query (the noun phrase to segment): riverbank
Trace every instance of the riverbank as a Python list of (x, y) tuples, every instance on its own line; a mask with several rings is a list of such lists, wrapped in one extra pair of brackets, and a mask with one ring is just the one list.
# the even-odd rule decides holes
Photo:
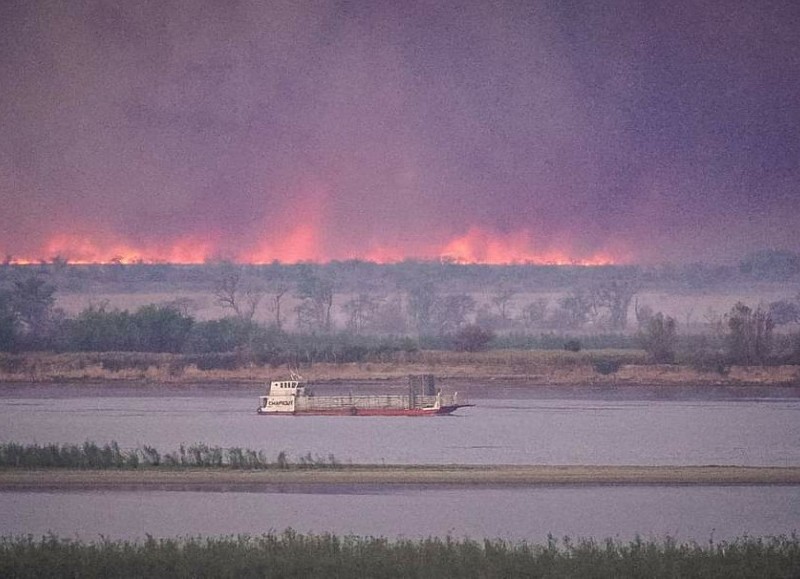
[(373, 487), (407, 485), (428, 487), (573, 485), (588, 486), (631, 485), (800, 485), (800, 467), (684, 466), (512, 466), (504, 465), (480, 466), (464, 465), (434, 466), (354, 466), (331, 469), (277, 469), (252, 471), (214, 468), (173, 469), (159, 468), (111, 471), (52, 469), (25, 470), (21, 469), (0, 470), (0, 491), (21, 490), (242, 490), (279, 487), (283, 490), (366, 486)]
[[(405, 353), (383, 361), (354, 363), (318, 363), (302, 365), (300, 371), (305, 379), (317, 382), (344, 382), (367, 381), (401, 382), (410, 374), (435, 374), (440, 380), (461, 380), (466, 379), (527, 385), (619, 385), (630, 384), (665, 385), (769, 385), (800, 386), (800, 366), (739, 366), (707, 371), (683, 365), (665, 365), (647, 364), (644, 352), (634, 350), (548, 351), (497, 350), (474, 353), (439, 351), (425, 351)], [(211, 383), (244, 384), (262, 384), (270, 380), (288, 375), (289, 368), (247, 365), (233, 369), (204, 369), (190, 363), (181, 354), (111, 353), (52, 353), (0, 354), (0, 383), (89, 383), (106, 382), (190, 384)]]

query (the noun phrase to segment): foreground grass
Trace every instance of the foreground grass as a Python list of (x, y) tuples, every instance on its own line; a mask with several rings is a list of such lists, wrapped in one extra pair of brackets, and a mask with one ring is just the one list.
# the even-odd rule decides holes
[(747, 538), (703, 545), (666, 540), (658, 542), (637, 539), (631, 542), (555, 539), (551, 538), (546, 545), (490, 540), (477, 541), (434, 538), (390, 541), (384, 538), (298, 534), (290, 530), (280, 534), (215, 538), (149, 539), (143, 542), (108, 541), (85, 543), (48, 536), (41, 538), (5, 538), (0, 541), (0, 577), (326, 577), (482, 577), (594, 577), (599, 578), (638, 577), (657, 578), (664, 577), (741, 578), (796, 577), (800, 571), (800, 540), (796, 537)]

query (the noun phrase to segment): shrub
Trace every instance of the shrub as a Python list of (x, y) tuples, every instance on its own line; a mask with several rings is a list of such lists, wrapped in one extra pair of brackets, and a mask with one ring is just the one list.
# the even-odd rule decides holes
[(147, 371), (150, 366), (159, 364), (150, 355), (131, 352), (133, 353), (111, 353), (101, 356), (100, 362), (102, 369), (112, 372), (117, 372), (125, 370), (130, 370)]
[(10, 354), (0, 354), (0, 371), (11, 374), (20, 373), (26, 368), (26, 361), (24, 357)]
[(604, 358), (599, 358), (592, 360), (592, 368), (598, 373), (602, 375), (608, 375), (616, 373), (623, 363), (619, 360)]
[(241, 360), (239, 354), (232, 352), (225, 353), (208, 353), (190, 356), (187, 357), (187, 362), (196, 366), (200, 370), (235, 370), (241, 366)]
[(490, 330), (485, 329), (475, 324), (471, 324), (464, 327), (457, 332), (453, 339), (456, 351), (476, 352), (487, 350), (490, 342), (494, 337), (494, 333)]

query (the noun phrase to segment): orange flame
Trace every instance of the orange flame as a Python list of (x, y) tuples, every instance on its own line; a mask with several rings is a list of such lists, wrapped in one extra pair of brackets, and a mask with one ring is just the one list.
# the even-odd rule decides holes
[[(47, 257), (61, 256), (67, 258), (72, 264), (87, 264), (119, 262), (124, 263), (146, 262), (185, 263), (202, 263), (213, 254), (214, 244), (210, 241), (187, 237), (177, 240), (168, 246), (162, 245), (147, 244), (137, 247), (127, 243), (105, 239), (103, 235), (92, 238), (86, 236), (71, 234), (59, 234), (49, 240), (44, 247), (43, 252)], [(20, 263), (33, 260), (15, 260)]]
[(440, 253), (443, 258), (463, 263), (504, 264), (522, 263), (564, 265), (609, 265), (617, 261), (606, 252), (597, 252), (587, 256), (578, 257), (563, 249), (551, 249), (535, 250), (536, 245), (530, 232), (523, 230), (503, 236), (491, 234), (481, 228), (473, 227), (464, 235), (455, 238), (445, 244)]
[[(53, 237), (42, 247), (42, 255), (49, 259), (60, 255), (75, 264), (106, 263), (155, 263), (200, 264), (223, 254), (241, 263), (263, 264), (277, 260), (286, 263), (309, 261), (323, 262), (332, 260), (357, 258), (378, 263), (395, 263), (408, 259), (435, 259), (467, 264), (539, 264), (596, 266), (627, 262), (629, 257), (620, 251), (597, 251), (590, 254), (578, 254), (566, 247), (541, 247), (529, 231), (522, 230), (506, 234), (493, 233), (478, 227), (471, 227), (465, 234), (456, 236), (448, 240), (412, 250), (399, 246), (374, 244), (357, 252), (325, 246), (319, 220), (314, 219), (280, 231), (266, 231), (263, 239), (244, 251), (226, 252), (219, 239), (187, 236), (168, 244), (145, 243), (138, 246), (101, 235), (90, 237), (73, 234), (61, 234)], [(25, 257), (14, 259), (15, 264), (35, 263), (40, 260)]]
[(299, 224), (279, 236), (277, 241), (260, 243), (256, 249), (237, 256), (237, 261), (257, 264), (270, 262), (274, 260), (291, 263), (309, 260), (324, 261), (325, 257), (319, 251), (319, 238), (317, 230), (309, 224)]

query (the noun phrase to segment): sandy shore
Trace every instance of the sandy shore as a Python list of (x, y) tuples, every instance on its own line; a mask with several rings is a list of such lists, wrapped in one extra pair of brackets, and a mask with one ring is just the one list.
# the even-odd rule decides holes
[(246, 490), (278, 488), (284, 490), (338, 487), (414, 485), (430, 487), (449, 486), (478, 486), (599, 485), (800, 485), (800, 467), (688, 466), (684, 467), (662, 466), (504, 466), (358, 466), (327, 470), (284, 470), (244, 471), (220, 469), (190, 469), (186, 470), (150, 469), (116, 471), (44, 470), (9, 469), (0, 471), (0, 491), (17, 490), (114, 490)]

